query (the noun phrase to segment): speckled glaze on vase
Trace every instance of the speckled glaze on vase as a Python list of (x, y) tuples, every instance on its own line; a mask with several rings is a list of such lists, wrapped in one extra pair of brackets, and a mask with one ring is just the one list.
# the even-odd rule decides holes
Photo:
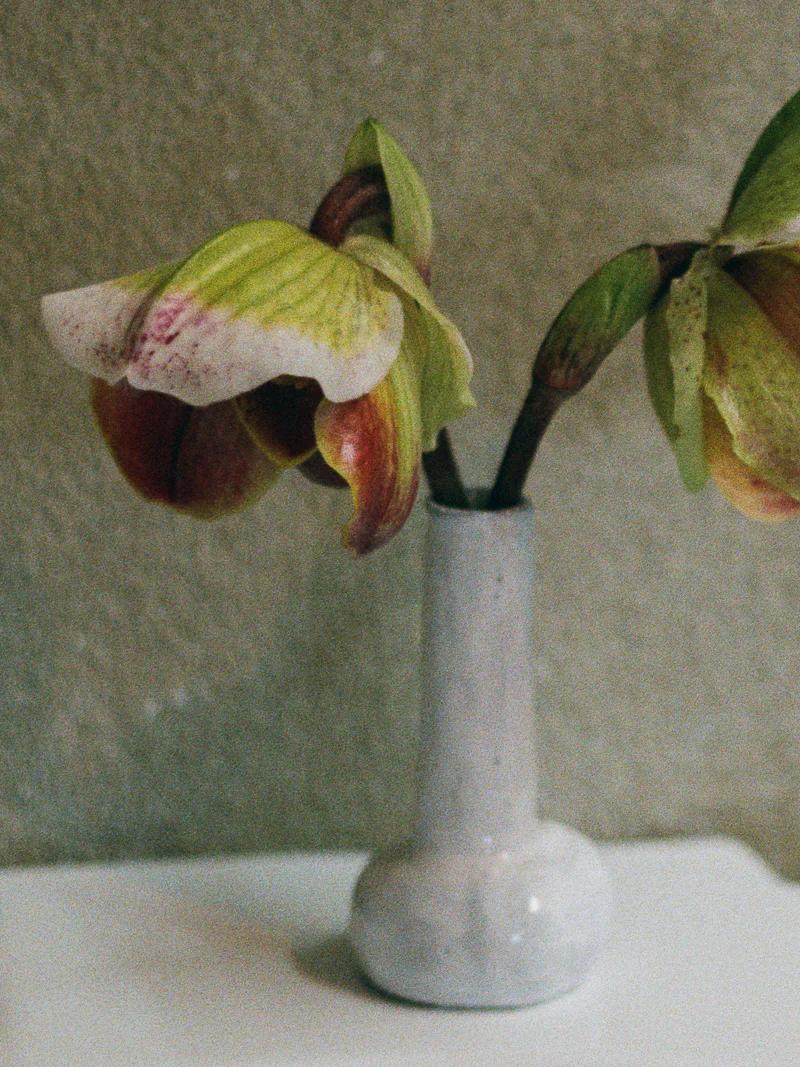
[(609, 883), (593, 843), (564, 825), (536, 820), (533, 735), (533, 509), (528, 503), (501, 511), (451, 509), (430, 503), (425, 573), (422, 717), (418, 817), (411, 841), (395, 852), (372, 857), (354, 891), (349, 936), (358, 962), (371, 984), (402, 998), (438, 1006), (477, 1008), (524, 1006), (552, 998), (576, 986), (585, 977), (605, 937), (610, 907)]

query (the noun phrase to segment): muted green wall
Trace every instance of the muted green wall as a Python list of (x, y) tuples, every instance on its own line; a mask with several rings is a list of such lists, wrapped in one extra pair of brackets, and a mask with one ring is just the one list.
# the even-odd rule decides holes
[[(0, 290), (2, 385), (0, 473), (0, 858), (2, 862), (238, 849), (364, 845), (396, 838), (409, 823), (417, 723), (421, 508), (388, 549), (355, 564), (337, 546), (348, 503), (290, 476), (253, 511), (211, 525), (197, 524), (140, 502), (123, 484), (91, 425), (84, 380), (49, 352), (37, 320), (37, 297), (178, 256), (226, 225), (263, 215), (304, 223), (337, 171), (349, 133), (366, 112), (384, 119), (413, 156), (429, 186), (438, 227), (434, 290), (475, 351), (478, 410), (453, 432), (470, 482), (487, 480), (527, 378), (532, 349), (567, 293), (606, 256), (634, 243), (700, 236), (716, 221), (743, 155), (772, 111), (797, 87), (800, 22), (796, 4), (780, 2), (422, 3), (411, 0), (113, 4), (13, 0), (2, 7)], [(800, 875), (799, 526), (751, 526), (709, 491), (689, 499), (645, 399), (637, 336), (630, 338), (551, 428), (529, 487), (538, 509), (540, 740), (544, 809), (602, 837), (726, 830), (743, 835), (786, 870)]]

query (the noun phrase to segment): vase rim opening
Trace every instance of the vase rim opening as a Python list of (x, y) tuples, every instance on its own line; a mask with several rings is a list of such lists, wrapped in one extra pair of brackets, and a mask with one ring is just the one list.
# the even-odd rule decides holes
[(488, 487), (466, 488), (466, 494), (471, 506), (467, 508), (459, 507), (438, 503), (429, 496), (426, 501), (426, 506), (429, 513), (436, 514), (457, 516), (484, 517), (525, 513), (533, 510), (533, 505), (529, 497), (523, 497), (519, 503), (508, 507), (490, 509), (485, 506), (491, 491)]

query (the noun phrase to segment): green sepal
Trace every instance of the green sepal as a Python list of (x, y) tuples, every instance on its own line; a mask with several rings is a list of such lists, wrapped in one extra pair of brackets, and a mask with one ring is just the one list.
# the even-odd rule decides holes
[(557, 317), (544, 340), (536, 359), (535, 374), (541, 381), (554, 388), (574, 391), (586, 384), (605, 357), (610, 353), (635, 324), (653, 305), (663, 281), (657, 253), (652, 246), (643, 245), (624, 252), (608, 261), (575, 291)]
[(721, 242), (751, 246), (764, 243), (783, 243), (800, 237), (800, 91), (780, 109), (762, 133), (749, 155), (735, 185), (719, 238)]
[(52, 340), (71, 364), (111, 382), (125, 376), (134, 387), (173, 395), (194, 407), (219, 402), (251, 391), (266, 382), (285, 375), (317, 380), (328, 399), (340, 403), (366, 393), (385, 376), (399, 352), (403, 331), (402, 302), (381, 277), (360, 262), (286, 222), (263, 220), (234, 226), (206, 242), (180, 264), (64, 293), (53, 294), (43, 299), (43, 315)]
[(393, 242), (407, 257), (425, 278), (429, 275), (432, 251), (432, 213), (426, 190), (418, 172), (395, 140), (381, 123), (368, 117), (358, 127), (346, 151), (343, 173), (348, 174), (369, 166), (380, 166), (389, 192)]

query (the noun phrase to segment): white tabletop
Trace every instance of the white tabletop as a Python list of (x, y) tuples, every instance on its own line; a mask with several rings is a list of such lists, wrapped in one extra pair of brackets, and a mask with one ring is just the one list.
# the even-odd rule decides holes
[(729, 840), (713, 840), (607, 846), (604, 851), (616, 888), (616, 918), (612, 941), (590, 981), (580, 990), (554, 1002), (529, 1009), (483, 1012), (430, 1010), (386, 1000), (366, 989), (355, 975), (342, 938), (351, 887), (363, 856), (315, 854), (22, 870), (0, 873), (0, 1063), (9, 1067), (262, 1067), (366, 1067), (505, 1067), (797, 1067), (800, 1062), (800, 887), (781, 882), (746, 848)]

